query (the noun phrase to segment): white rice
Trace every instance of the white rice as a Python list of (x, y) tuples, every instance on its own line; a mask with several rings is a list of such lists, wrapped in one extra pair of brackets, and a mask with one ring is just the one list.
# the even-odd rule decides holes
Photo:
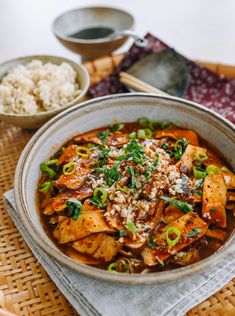
[(68, 63), (64, 62), (59, 65), (48, 63), (43, 64), (40, 60), (35, 60), (25, 65), (19, 65), (10, 71), (2, 80), (0, 87), (0, 110), (8, 113), (23, 114), (34, 114), (40, 112), (56, 109), (70, 102), (79, 95), (81, 91), (77, 83), (77, 75), (73, 68)]

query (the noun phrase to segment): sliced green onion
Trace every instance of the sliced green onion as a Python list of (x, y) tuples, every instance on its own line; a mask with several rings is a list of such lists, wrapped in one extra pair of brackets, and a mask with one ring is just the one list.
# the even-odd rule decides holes
[(111, 263), (108, 267), (107, 269), (109, 272), (113, 272), (116, 273), (118, 271), (115, 270), (116, 264), (116, 262), (113, 262), (115, 263)]
[(206, 176), (206, 171), (199, 167), (195, 167), (194, 165), (193, 169), (193, 173), (195, 178), (200, 179), (204, 179)]
[(146, 137), (145, 134), (145, 130), (143, 129), (139, 129), (137, 132), (137, 137), (140, 139), (144, 139)]
[(113, 132), (118, 131), (124, 128), (124, 124), (122, 123), (119, 123), (115, 124), (115, 125), (111, 127), (111, 129)]
[(129, 221), (127, 224), (127, 228), (130, 232), (134, 233), (138, 230), (137, 229), (135, 225), (132, 221)]
[(105, 190), (106, 189), (100, 188), (99, 187), (95, 189), (93, 194), (95, 198), (100, 198), (100, 199), (102, 203), (102, 204), (106, 204), (105, 203), (107, 199), (108, 194), (107, 193)]
[(99, 206), (101, 209), (105, 203), (107, 199), (108, 195), (105, 189), (99, 187), (95, 189), (93, 193), (93, 197), (91, 198), (91, 202), (95, 205)]
[(143, 117), (139, 119), (138, 122), (140, 126), (145, 128), (148, 127), (149, 127), (150, 121), (148, 118), (144, 117)]
[(74, 220), (77, 220), (82, 211), (82, 202), (76, 199), (77, 198), (72, 198), (68, 200), (67, 199), (66, 204), (67, 208), (71, 214)]
[(53, 160), (49, 160), (45, 162), (44, 162), (47, 166), (52, 165), (53, 165), (57, 164), (58, 160), (59, 159), (51, 159)]
[[(181, 234), (178, 228), (171, 226), (173, 227), (169, 227), (166, 232), (166, 238), (167, 244), (171, 247), (173, 247), (179, 242)], [(170, 235), (173, 234), (177, 236), (173, 239), (170, 238)]]
[(182, 148), (185, 149), (188, 144), (188, 141), (184, 138), (181, 138), (177, 139), (177, 140), (174, 145), (174, 150), (177, 151), (178, 150), (178, 146), (181, 144), (182, 144)]
[(133, 132), (129, 134), (129, 138), (132, 139), (136, 138), (136, 132)]
[(44, 182), (40, 187), (38, 190), (39, 192), (43, 192), (44, 193), (48, 191), (52, 186), (52, 182)]
[(145, 134), (145, 138), (151, 138), (153, 134), (151, 130), (149, 128), (145, 128), (147, 129), (144, 129)]
[(206, 168), (206, 172), (209, 176), (209, 174), (219, 174), (220, 173), (220, 169), (216, 166), (214, 165), (210, 165)]
[(224, 165), (221, 169), (221, 171), (228, 172), (230, 172), (230, 169), (225, 166)]
[(178, 208), (184, 212), (185, 213), (192, 211), (193, 211), (193, 209), (191, 205), (186, 202), (180, 201), (173, 198), (168, 197), (164, 196), (160, 196), (160, 199), (162, 199), (174, 206)]
[(53, 178), (56, 174), (56, 173), (52, 168), (48, 167), (48, 165), (44, 162), (45, 163), (41, 163), (40, 166), (40, 170), (45, 173), (45, 174), (51, 178)]
[(117, 185), (117, 189), (122, 192), (126, 192), (128, 188), (126, 187), (128, 186), (125, 186), (121, 187), (118, 183)]
[(76, 154), (79, 156), (86, 158), (88, 158), (90, 154), (90, 152), (89, 148), (87, 148), (83, 146), (77, 146), (76, 149)]
[(162, 267), (164, 267), (164, 263), (157, 255), (156, 258), (159, 263)]
[(63, 166), (63, 171), (64, 175), (70, 175), (74, 174), (76, 170), (76, 166), (74, 162), (70, 162), (66, 164)]
[(95, 147), (95, 144), (91, 143), (88, 143), (87, 145), (90, 150), (92, 148)]
[(194, 154), (194, 160), (196, 160), (200, 162), (202, 162), (208, 160), (208, 157), (206, 153), (201, 149), (197, 150)]
[(124, 229), (120, 230), (119, 231), (119, 236), (122, 237), (126, 236), (126, 230)]

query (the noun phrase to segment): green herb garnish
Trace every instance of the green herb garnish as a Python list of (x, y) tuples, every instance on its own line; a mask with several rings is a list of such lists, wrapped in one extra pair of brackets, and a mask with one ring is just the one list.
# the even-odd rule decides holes
[(154, 238), (151, 234), (148, 239), (148, 245), (150, 248), (154, 248), (155, 246)]
[(93, 193), (93, 197), (91, 199), (91, 203), (98, 206), (98, 207), (102, 208), (104, 205), (107, 199), (108, 195), (106, 190), (102, 188), (99, 187), (95, 189)]
[(112, 132), (118, 131), (123, 129), (124, 128), (124, 124), (120, 123), (118, 123), (112, 126), (111, 127)]
[(136, 186), (136, 181), (134, 167), (132, 166), (128, 166), (128, 167), (127, 169), (130, 175), (130, 179), (129, 186), (131, 188), (135, 188)]
[(193, 174), (195, 178), (199, 179), (203, 179), (205, 178), (207, 174), (205, 170), (199, 167), (194, 166), (193, 169)]
[(130, 232), (134, 233), (138, 230), (137, 229), (135, 225), (132, 221), (129, 221), (127, 224), (127, 228)]
[(201, 228), (196, 228), (194, 229), (190, 232), (189, 232), (187, 236), (190, 238), (195, 237), (201, 230)]
[(166, 201), (172, 205), (178, 208), (184, 212), (186, 213), (192, 211), (193, 211), (193, 209), (191, 205), (186, 202), (184, 202), (177, 200), (176, 199), (164, 196), (160, 196), (160, 198)]
[(53, 185), (52, 186), (52, 182), (45, 182), (39, 187), (38, 191), (41, 192), (45, 193), (49, 191), (50, 187), (51, 189)]
[(107, 140), (107, 136), (110, 136), (112, 133), (108, 130), (106, 131), (102, 131), (98, 132), (96, 136), (101, 140), (102, 144), (105, 144)]
[[(181, 233), (180, 232), (178, 228), (171, 226), (173, 227), (169, 227), (166, 232), (166, 239), (167, 243), (170, 247), (174, 247), (180, 240)], [(173, 236), (172, 235), (176, 236), (173, 240), (171, 237)]]
[(119, 231), (119, 236), (122, 237), (126, 236), (126, 230), (124, 229), (120, 230)]
[(50, 167), (48, 166), (56, 165), (58, 161), (58, 159), (53, 159), (48, 161), (47, 161), (40, 164), (40, 170), (44, 173), (51, 178), (52, 178), (56, 175), (56, 171), (54, 170)]
[(169, 148), (169, 144), (166, 142), (164, 143), (163, 143), (161, 147), (162, 149), (166, 149)]
[(171, 157), (173, 157), (178, 160), (179, 159), (182, 157), (184, 151), (188, 144), (188, 141), (184, 138), (180, 138), (175, 142), (173, 151), (170, 154)]
[(202, 191), (194, 189), (192, 189), (192, 193), (194, 193), (200, 196), (202, 196)]
[(67, 208), (69, 211), (74, 220), (77, 220), (82, 211), (82, 202), (76, 199), (77, 198), (72, 198), (68, 200), (67, 199), (66, 204)]
[(95, 168), (94, 171), (95, 172), (103, 173), (105, 178), (105, 180), (108, 185), (108, 186), (112, 186), (114, 182), (120, 180), (120, 175), (118, 171), (119, 162), (115, 162), (114, 166), (110, 168)]
[(210, 165), (206, 168), (206, 172), (209, 176), (209, 174), (219, 174), (220, 173), (220, 169), (216, 166), (214, 165)]

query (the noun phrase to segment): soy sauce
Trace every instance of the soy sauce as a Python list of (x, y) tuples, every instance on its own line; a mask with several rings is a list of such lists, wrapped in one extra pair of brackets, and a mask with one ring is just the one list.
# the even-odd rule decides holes
[(106, 37), (115, 31), (111, 28), (107, 27), (90, 27), (92, 28), (87, 28), (71, 34), (68, 36), (70, 37), (78, 39), (88, 39), (86, 40), (93, 39), (97, 39)]

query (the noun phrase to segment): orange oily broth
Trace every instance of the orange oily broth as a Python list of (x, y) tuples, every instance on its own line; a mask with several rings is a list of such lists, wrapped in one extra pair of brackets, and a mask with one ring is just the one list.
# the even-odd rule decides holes
[[(233, 211), (227, 210), (227, 222), (226, 235), (224, 240), (222, 241), (204, 236), (199, 240), (195, 242), (191, 245), (181, 251), (187, 251), (187, 250), (196, 248), (199, 252), (200, 260), (204, 259), (220, 249), (226, 242), (230, 237), (234, 230), (235, 219), (233, 215)], [(76, 251), (71, 247), (71, 243), (65, 244), (60, 244), (53, 235), (53, 231), (56, 225), (50, 224), (50, 216), (43, 215), (43, 211), (48, 202), (49, 198), (58, 195), (58, 189), (54, 189), (49, 193), (45, 194), (38, 192), (37, 195), (38, 205), (40, 212), (43, 225), (47, 234), (53, 241), (60, 250), (64, 253), (72, 252), (76, 253)], [(166, 260), (164, 267), (158, 264), (153, 267), (149, 267), (143, 264), (139, 267), (134, 270), (135, 273), (139, 273), (147, 268), (149, 272), (153, 272), (161, 270), (167, 270), (174, 269), (181, 266), (171, 260), (172, 256), (171, 258)], [(141, 128), (138, 123), (127, 123), (120, 133), (128, 133), (137, 132), (138, 129)], [(218, 157), (222, 157), (223, 161), (226, 161), (221, 154), (212, 146), (200, 138), (199, 145), (207, 148), (214, 152)], [(102, 269), (107, 269), (110, 263), (111, 262), (107, 262), (100, 261), (96, 264), (92, 264), (95, 266)], [(48, 177), (42, 174), (38, 184), (38, 188), (46, 181), (50, 181)], [(137, 259), (143, 261), (142, 257), (139, 251), (132, 251), (132, 257)], [(126, 257), (122, 254), (118, 253), (114, 260), (110, 261), (113, 262), (119, 259)], [(70, 140), (61, 147), (65, 148), (70, 145), (76, 143), (72, 140)], [(61, 156), (61, 150), (54, 155), (51, 159), (58, 158)], [(79, 145), (87, 147), (87, 143), (79, 143)], [(94, 258), (89, 255), (82, 255), (90, 259)], [(118, 239), (117, 233), (111, 235)], [(63, 211), (59, 214), (64, 215), (67, 213)], [(176, 142), (169, 139), (169, 143)], [(102, 130), (107, 128), (108, 130), (109, 126), (101, 129)], [(159, 227), (164, 226), (161, 222)], [(127, 248), (124, 247), (124, 250), (127, 251)], [(198, 259), (194, 260), (198, 262)]]

